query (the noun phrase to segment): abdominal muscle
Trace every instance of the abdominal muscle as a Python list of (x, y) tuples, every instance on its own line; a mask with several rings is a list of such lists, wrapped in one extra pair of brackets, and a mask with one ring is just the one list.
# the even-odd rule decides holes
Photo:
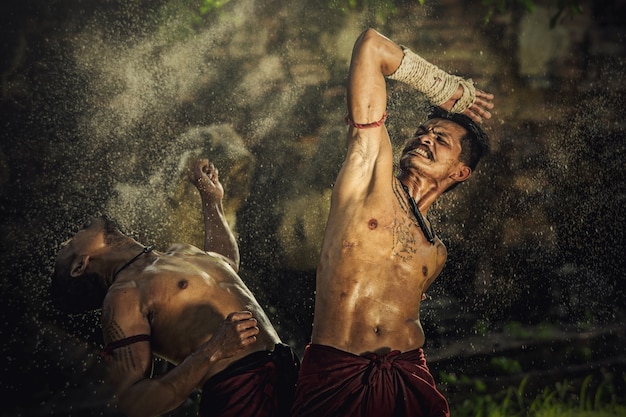
[(425, 339), (419, 316), (420, 301), (426, 285), (438, 269), (437, 265), (444, 261), (439, 259), (437, 246), (426, 241), (421, 230), (406, 211), (402, 210), (393, 195), (389, 193), (381, 196), (377, 194), (363, 202), (359, 201), (332, 206), (326, 229), (316, 276), (316, 298), (312, 343), (327, 345), (356, 354), (371, 352), (384, 353), (393, 350), (408, 351), (422, 347)]
[[(369, 273), (361, 276), (352, 268), (348, 268), (354, 273), (349, 276), (343, 277), (336, 275), (324, 276), (323, 265), (318, 272), (315, 313), (312, 338), (312, 343), (328, 345), (357, 355), (370, 352), (379, 353), (386, 353), (392, 350), (409, 351), (423, 346), (425, 338), (419, 319), (419, 309), (422, 286), (415, 282), (404, 282), (403, 276), (385, 277), (383, 282), (371, 279), (372, 276), (380, 276), (374, 269), (380, 269), (373, 265), (369, 265)], [(341, 272), (341, 268), (335, 270)]]

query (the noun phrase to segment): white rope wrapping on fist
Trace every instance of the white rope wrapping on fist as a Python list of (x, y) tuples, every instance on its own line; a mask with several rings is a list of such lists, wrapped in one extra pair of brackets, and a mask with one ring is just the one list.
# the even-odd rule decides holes
[(424, 59), (407, 48), (403, 46), (404, 56), (400, 65), (393, 74), (387, 76), (387, 78), (408, 84), (426, 95), (432, 104), (436, 106), (440, 106), (451, 98), (457, 90), (460, 84), (463, 88), (463, 95), (454, 105), (450, 111), (456, 113), (461, 113), (466, 110), (474, 103), (476, 96), (476, 91), (471, 79), (467, 80), (460, 77), (449, 74)]

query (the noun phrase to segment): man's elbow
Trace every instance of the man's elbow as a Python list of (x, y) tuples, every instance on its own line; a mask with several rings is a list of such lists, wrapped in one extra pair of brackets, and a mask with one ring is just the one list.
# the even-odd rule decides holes
[(375, 29), (369, 28), (361, 33), (357, 39), (356, 44), (361, 48), (372, 47), (376, 48), (379, 42), (382, 37)]
[(374, 40), (381, 38), (382, 36), (378, 31), (372, 28), (367, 28), (361, 33), (360, 38), (363, 38), (363, 40), (371, 41)]

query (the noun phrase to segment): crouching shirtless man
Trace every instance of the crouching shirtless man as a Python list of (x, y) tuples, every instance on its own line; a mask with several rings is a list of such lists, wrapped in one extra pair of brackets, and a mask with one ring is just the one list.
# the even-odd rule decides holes
[[(202, 390), (200, 416), (286, 416), (292, 403), (299, 362), (291, 349), (282, 343), (263, 310), (237, 273), (239, 264), (238, 246), (224, 216), (222, 202), (224, 191), (214, 166), (207, 159), (198, 161), (190, 171), (189, 178), (201, 194), (205, 231), (204, 250), (185, 244), (176, 244), (162, 254), (121, 233), (114, 223), (103, 217), (94, 219), (63, 244), (58, 254), (52, 285), (52, 294), (56, 304), (68, 312), (80, 312), (101, 307), (106, 363), (122, 411), (130, 416), (155, 416), (179, 407), (195, 388)], [(162, 375), (152, 377), (153, 355), (177, 365)]]
[[(422, 349), (425, 339), (419, 316), (420, 302), (427, 289), (443, 268), (447, 255), (446, 247), (435, 234), (426, 217), (429, 207), (444, 192), (468, 178), (486, 147), (486, 137), (475, 123), (490, 117), (492, 95), (475, 89), (471, 82), (443, 72), (417, 55), (370, 29), (364, 32), (355, 42), (348, 79), (347, 155), (335, 183), (316, 278), (316, 296), (312, 340), (303, 357), (292, 417), (449, 416), (448, 403), (438, 390), (426, 364)], [(399, 172), (395, 172), (391, 142), (384, 124), (386, 116), (386, 77), (409, 84), (443, 109), (421, 125), (406, 145), (400, 158)]]

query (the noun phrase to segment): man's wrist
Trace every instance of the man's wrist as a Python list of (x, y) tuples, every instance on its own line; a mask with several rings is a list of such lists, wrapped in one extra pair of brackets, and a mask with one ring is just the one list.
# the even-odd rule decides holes
[(424, 59), (407, 48), (402, 46), (404, 56), (398, 68), (391, 74), (387, 78), (408, 84), (426, 95), (426, 96), (433, 105), (440, 106), (453, 97), (460, 85), (463, 87), (463, 94), (451, 111), (457, 113), (461, 113), (471, 106), (475, 100), (475, 89), (471, 80), (466, 80), (460, 77), (449, 74)]

